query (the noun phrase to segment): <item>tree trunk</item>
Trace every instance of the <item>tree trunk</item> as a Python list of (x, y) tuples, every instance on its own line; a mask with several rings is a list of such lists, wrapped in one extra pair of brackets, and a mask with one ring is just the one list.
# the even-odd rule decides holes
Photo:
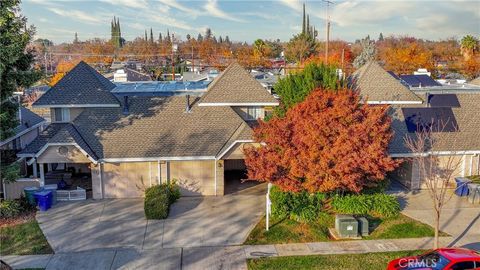
[(439, 236), (440, 218), (440, 211), (435, 211), (435, 216), (434, 233), (434, 249), (438, 249), (439, 247)]

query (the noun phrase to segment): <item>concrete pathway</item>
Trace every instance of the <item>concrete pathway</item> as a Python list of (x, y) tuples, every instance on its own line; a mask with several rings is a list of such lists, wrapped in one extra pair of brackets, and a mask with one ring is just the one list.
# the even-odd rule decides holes
[(264, 186), (258, 186), (235, 194), (219, 197), (182, 197), (171, 207), (169, 217), (164, 220), (153, 220), (147, 221), (144, 216), (143, 199), (91, 200), (79, 202), (64, 202), (58, 204), (46, 212), (38, 212), (36, 217), (44, 234), (55, 252), (70, 252), (85, 251), (94, 249), (131, 248), (141, 250), (147, 250), (164, 248), (210, 246), (241, 245), (264, 213)]
[[(480, 205), (474, 205), (469, 203), (465, 197), (460, 197), (453, 195), (443, 209), (441, 216), (440, 229), (454, 237), (449, 245), (454, 246), (465, 246), (474, 249), (480, 250)], [(398, 196), (402, 207), (402, 213), (406, 215), (429, 225), (434, 226), (434, 213), (429, 194), (427, 190), (417, 191), (408, 191), (395, 184), (389, 193)]]
[[(252, 258), (299, 255), (314, 255), (364, 253), (424, 249), (429, 249), (432, 245), (433, 238), (417, 238), (413, 239), (371, 240), (326, 242), (246, 246), (210, 247), (164, 248), (153, 250), (119, 249), (105, 249), (66, 253), (57, 253), (53, 255), (18, 256), (6, 256), (2, 258), (14, 268), (46, 268), (47, 270), (66, 269), (76, 270), (85, 269), (186, 269), (237, 269), (242, 270), (247, 269), (246, 259)], [(453, 240), (449, 237), (443, 237), (441, 241), (444, 246)]]

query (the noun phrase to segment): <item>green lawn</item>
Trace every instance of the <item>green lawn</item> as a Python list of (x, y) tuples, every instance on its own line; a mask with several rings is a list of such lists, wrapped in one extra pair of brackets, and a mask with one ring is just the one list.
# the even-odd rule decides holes
[(44, 254), (51, 254), (53, 251), (48, 243), (37, 222), (33, 219), (24, 223), (0, 228), (0, 255), (21, 255)]
[(416, 255), (424, 253), (424, 251), (417, 250), (415, 251), (408, 251), (392, 252), (378, 253), (356, 254), (328, 255), (299, 256), (281, 257), (276, 257), (256, 259), (248, 259), (248, 269), (253, 270), (263, 270), (272, 269), (276, 270), (287, 269), (300, 269), (304, 270), (313, 269), (340, 269), (363, 270), (386, 269), (387, 263), (394, 259), (402, 257)]
[[(265, 231), (265, 217), (260, 221), (252, 231), (245, 242), (245, 244), (273, 244), (288, 243), (311, 242), (332, 241), (329, 237), (328, 228), (334, 228), (334, 215), (323, 214), (318, 221), (306, 224), (287, 219), (280, 219), (270, 218), (270, 228), (268, 232)], [(369, 218), (370, 228), (371, 235), (364, 239), (381, 239), (404, 238), (429, 237), (434, 236), (433, 228), (427, 225), (400, 214), (398, 217), (381, 219), (382, 218)], [(441, 235), (447, 235), (442, 233)]]

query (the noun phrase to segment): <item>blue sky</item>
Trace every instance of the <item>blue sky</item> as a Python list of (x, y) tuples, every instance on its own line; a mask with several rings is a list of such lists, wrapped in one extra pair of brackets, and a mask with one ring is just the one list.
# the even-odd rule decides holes
[[(79, 1), (23, 0), (21, 6), (23, 14), (28, 18), (29, 22), (37, 27), (37, 37), (48, 38), (56, 43), (73, 40), (75, 31), (81, 40), (97, 37), (110, 38), (110, 22), (115, 15), (120, 18), (123, 37), (128, 40), (144, 35), (144, 30), (152, 28), (156, 38), (159, 32), (165, 33), (167, 29), (184, 39), (187, 33), (195, 37), (209, 26), (216, 36), (229, 36), (231, 40), (252, 42), (256, 38), (287, 40), (301, 30), (302, 1), (290, 0), (250, 1), (226, 0), (222, 1), (212, 0), (201, 1), (165, 0), (150, 1), (146, 0), (113, 0)], [(381, 31), (385, 35), (410, 35), (427, 39), (440, 39), (454, 36), (459, 38), (466, 34), (480, 35), (480, 1), (463, 1), (459, 0), (443, 1), (335, 1), (329, 12), (332, 21), (331, 38), (353, 41), (369, 34), (376, 39)], [(325, 4), (321, 1), (305, 1), (311, 22), (319, 31), (319, 39), (324, 39), (325, 31)]]

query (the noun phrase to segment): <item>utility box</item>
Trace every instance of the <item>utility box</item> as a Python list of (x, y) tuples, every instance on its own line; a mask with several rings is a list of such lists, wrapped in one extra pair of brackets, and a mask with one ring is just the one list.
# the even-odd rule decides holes
[(363, 238), (363, 236), (368, 236), (369, 234), (369, 224), (368, 220), (364, 217), (358, 217), (357, 220), (358, 220), (359, 228), (359, 232)]
[(335, 217), (335, 228), (339, 236), (343, 238), (351, 238), (358, 237), (358, 221), (351, 215), (343, 215), (337, 214)]

